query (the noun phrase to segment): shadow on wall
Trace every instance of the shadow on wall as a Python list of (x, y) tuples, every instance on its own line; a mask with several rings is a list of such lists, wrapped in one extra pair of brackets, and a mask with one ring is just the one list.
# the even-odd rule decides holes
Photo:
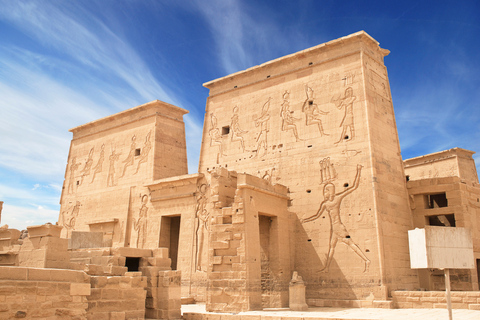
[[(356, 296), (355, 292), (352, 290), (351, 285), (339, 266), (334, 256), (330, 264), (329, 272), (320, 272), (324, 269), (327, 258), (328, 250), (329, 234), (328, 227), (325, 232), (322, 232), (316, 240), (320, 242), (319, 248), (315, 249), (314, 242), (306, 232), (303, 226), (298, 219), (296, 222), (295, 247), (295, 265), (294, 269), (301, 276), (302, 276), (306, 286), (306, 295), (307, 299), (333, 299), (350, 300), (362, 298)], [(337, 247), (337, 254), (341, 254), (343, 247), (348, 251), (347, 246), (339, 244)], [(328, 225), (330, 221), (323, 221)], [(351, 259), (357, 259), (355, 256)]]

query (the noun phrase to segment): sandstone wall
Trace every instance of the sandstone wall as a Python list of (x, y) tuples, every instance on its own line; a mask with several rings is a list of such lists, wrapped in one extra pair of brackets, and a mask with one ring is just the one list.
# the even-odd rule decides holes
[[(443, 291), (394, 291), (392, 294), (395, 308), (447, 308), (445, 292)], [(452, 308), (457, 309), (461, 309), (480, 310), (480, 292), (466, 292), (452, 291), (451, 294)]]
[[(469, 229), (472, 236), (474, 255), (478, 270), (480, 261), (480, 186), (476, 183), (468, 183), (459, 177), (451, 177), (435, 178), (415, 180), (407, 182), (407, 186), (413, 215), (414, 227), (418, 228), (422, 228), (426, 225), (441, 225), (455, 227), (461, 227)], [(478, 274), (476, 269), (470, 270), (452, 270), (452, 290), (478, 290)], [(445, 290), (443, 271), (423, 270), (418, 270), (421, 287), (428, 290)], [(432, 200), (431, 196), (438, 197), (438, 200)]]
[[(251, 174), (288, 187), (292, 201), (290, 211), (296, 212), (295, 233), (291, 238), (292, 258), (296, 262), (294, 267), (307, 283), (307, 296), (311, 298), (342, 297), (346, 299), (363, 299), (372, 294), (378, 299), (387, 299), (388, 287), (410, 289), (416, 286), (416, 274), (409, 269), (407, 231), (412, 225), (388, 80), (383, 58), (388, 53), (364, 32), (356, 34), (314, 47), (205, 84), (211, 90), (207, 103), (199, 168), (199, 172), (205, 173), (220, 167)], [(335, 196), (316, 217), (322, 203), (327, 199), (326, 191)]]
[(117, 276), (113, 277), (105, 276), (91, 276), (91, 295), (87, 296), (88, 305), (87, 314), (87, 318), (93, 320), (128, 319), (145, 319), (146, 278), (142, 276), (140, 272), (129, 272), (124, 276)]
[(17, 267), (0, 267), (0, 319), (7, 319), (15, 318), (36, 319), (87, 319), (87, 298), (90, 294), (90, 277), (81, 271), (50, 269), (41, 269)]
[(85, 231), (100, 231), (104, 233), (104, 246), (129, 246), (143, 248), (158, 248), (158, 233), (150, 231), (158, 229), (159, 221), (147, 223), (150, 205), (148, 189), (142, 186), (155, 180), (187, 173), (186, 147), (183, 116), (187, 111), (160, 101), (154, 101), (72, 129), (73, 134), (61, 199), (61, 210), (59, 216), (59, 224), (66, 227), (61, 236), (69, 238), (72, 230)]

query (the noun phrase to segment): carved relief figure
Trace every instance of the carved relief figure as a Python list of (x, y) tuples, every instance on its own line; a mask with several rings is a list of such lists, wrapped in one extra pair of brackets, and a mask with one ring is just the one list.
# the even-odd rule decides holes
[(302, 140), (298, 137), (298, 133), (297, 128), (295, 122), (301, 119), (297, 118), (294, 118), (292, 115), (293, 111), (290, 111), (289, 98), (289, 93), (290, 92), (286, 91), (283, 95), (283, 102), (281, 106), (281, 114), (280, 114), (282, 118), (282, 131), (285, 131), (292, 130), (296, 139), (297, 142)]
[(110, 182), (111, 182), (111, 186), (114, 186), (115, 184), (114, 180), (115, 170), (115, 160), (116, 162), (119, 158), (120, 154), (116, 154), (114, 149), (112, 152), (110, 156), (109, 157), (109, 162), (110, 162), (109, 166), (109, 170), (107, 178), (107, 187), (110, 186)]
[(324, 199), (320, 205), (318, 212), (314, 215), (306, 218), (300, 219), (302, 223), (313, 221), (321, 217), (325, 212), (329, 215), (330, 221), (330, 237), (328, 254), (326, 262), (324, 266), (320, 271), (323, 272), (328, 272), (338, 241), (341, 241), (350, 247), (365, 263), (364, 272), (367, 272), (369, 267), (370, 261), (355, 242), (351, 238), (344, 224), (342, 223), (340, 215), (340, 208), (342, 200), (348, 195), (358, 188), (360, 180), (360, 175), (362, 167), (361, 165), (357, 165), (357, 171), (355, 179), (352, 186), (339, 193), (335, 194), (335, 186), (331, 183), (327, 183), (324, 187)]
[(320, 132), (320, 136), (329, 135), (324, 132), (320, 115), (325, 115), (329, 113), (323, 111), (318, 108), (317, 104), (314, 103), (314, 90), (306, 85), (305, 88), (306, 95), (307, 97), (303, 105), (302, 110), (306, 115), (306, 125), (308, 126), (313, 124), (317, 124)]
[(70, 214), (68, 214), (68, 211), (63, 213), (63, 225), (67, 230), (67, 238), (69, 234), (69, 231), (74, 230), (75, 230), (76, 218), (78, 217), (79, 211), (81, 204), (79, 201), (76, 201), (76, 204), (74, 205)]
[(320, 179), (321, 179), (320, 183), (329, 182), (333, 181), (337, 176), (337, 174), (334, 168), (332, 163), (330, 163), (330, 158), (328, 157), (323, 159), (319, 162), (320, 164)]
[[(268, 122), (270, 118), (270, 116), (268, 112), (270, 104), (271, 99), (270, 96), (266, 103), (263, 105), (261, 115), (254, 119), (256, 127), (260, 126), (260, 132), (256, 139), (257, 145), (256, 151), (257, 151), (256, 155), (257, 157), (260, 153), (263, 158), (267, 153), (267, 134), (269, 130)], [(261, 149), (263, 152), (261, 153)]]
[(143, 147), (141, 151), (142, 152), (139, 158), (139, 159), (136, 171), (134, 174), (138, 173), (139, 169), (141, 164), (147, 162), (148, 158), (149, 151), (151, 150), (152, 146), (151, 142), (150, 141), (151, 131), (147, 134), (146, 139), (146, 140)]
[(148, 208), (146, 205), (148, 200), (148, 196), (143, 194), (142, 199), (142, 205), (139, 212), (139, 217), (135, 222), (135, 219), (133, 219), (133, 227), (134, 229), (137, 233), (137, 243), (136, 247), (139, 248), (143, 248), (145, 244), (146, 240), (147, 226), (147, 214)]
[(135, 153), (136, 147), (136, 137), (134, 134), (131, 139), (131, 144), (129, 153), (123, 163), (125, 163), (122, 174), (120, 177), (121, 178), (124, 176), (127, 168), (128, 167), (134, 164)]
[(219, 154), (221, 155), (225, 155), (223, 152), (223, 146), (222, 135), (221, 137), (220, 131), (217, 126), (217, 119), (214, 115), (213, 113), (210, 114), (211, 118), (211, 129), (209, 130), (210, 142), (210, 146), (218, 146), (219, 148)]
[(92, 179), (90, 183), (91, 183), (94, 181), (96, 174), (102, 172), (102, 166), (104, 159), (104, 150), (105, 146), (106, 145), (102, 144), (100, 154), (100, 156), (97, 162), (97, 163), (93, 169), (93, 175)]
[(273, 176), (275, 169), (275, 168), (270, 169), (272, 170), (266, 170), (263, 176), (262, 177), (263, 179), (268, 181), (271, 185)]
[(71, 160), (70, 168), (69, 169), (70, 173), (67, 191), (69, 193), (74, 192), (74, 188), (75, 172), (78, 168), (81, 165), (76, 163), (76, 157), (72, 157), (74, 158)]
[(82, 174), (81, 179), (79, 184), (80, 186), (83, 182), (84, 178), (90, 174), (91, 168), (93, 164), (93, 156), (94, 148), (91, 148), (91, 149), (89, 152), (88, 158), (86, 162), (84, 167), (80, 173)]
[(233, 115), (231, 119), (231, 142), (240, 141), (243, 152), (245, 151), (245, 147), (244, 142), (243, 135), (249, 131), (244, 131), (240, 128), (239, 123), (238, 106), (233, 107)]
[[(343, 140), (353, 140), (355, 136), (353, 108), (353, 104), (356, 98), (353, 94), (353, 89), (350, 87), (346, 88), (344, 97), (335, 99), (335, 97), (332, 98), (332, 102), (336, 105), (336, 107), (340, 110), (344, 108), (345, 109), (345, 113), (339, 126), (342, 127), (342, 132), (340, 138), (336, 143), (337, 144)], [(350, 130), (350, 137), (347, 136), (347, 130)]]
[(349, 158), (353, 157), (362, 152), (361, 150), (350, 150), (346, 148), (345, 149), (344, 151), (343, 149), (341, 153), (347, 157), (348, 158)]
[(197, 271), (206, 271), (206, 260), (204, 256), (206, 251), (205, 248), (208, 237), (209, 230), (208, 225), (209, 214), (206, 208), (207, 198), (207, 194), (208, 185), (204, 183), (199, 186), (196, 195), (197, 199), (196, 212), (196, 222), (195, 220), (196, 228), (196, 250), (195, 263)]

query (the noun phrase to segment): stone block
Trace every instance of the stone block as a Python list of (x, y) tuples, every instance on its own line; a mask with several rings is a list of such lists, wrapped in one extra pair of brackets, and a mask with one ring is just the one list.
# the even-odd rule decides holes
[(126, 318), (126, 314), (125, 312), (113, 311), (111, 313), (110, 311), (110, 316), (109, 320), (125, 320)]
[(0, 266), (0, 280), (27, 280), (27, 276), (28, 270), (27, 268), (15, 267), (8, 267)]
[(103, 232), (94, 232), (76, 231), (72, 231), (69, 241), (68, 245), (69, 249), (90, 248), (97, 248), (102, 247), (103, 237)]
[(42, 225), (31, 226), (27, 227), (28, 233), (28, 238), (47, 237), (54, 237), (59, 238), (60, 236), (61, 230), (64, 228), (61, 226), (55, 225), (49, 223)]
[(87, 297), (89, 301), (91, 301), (100, 300), (101, 298), (102, 290), (104, 289), (96, 288), (91, 288), (90, 291), (91, 292), (89, 296)]
[(211, 248), (214, 249), (228, 249), (230, 247), (229, 242), (230, 241), (212, 241), (211, 244)]
[(107, 284), (107, 277), (105, 276), (92, 276), (90, 281), (92, 288), (102, 288), (106, 286)]
[(391, 309), (394, 309), (394, 304), (392, 300), (383, 300), (385, 301), (379, 300), (374, 300), (373, 303), (373, 308)]
[(155, 248), (157, 249), (153, 249), (152, 252), (153, 257), (161, 259), (168, 259), (169, 257), (169, 249), (167, 248)]
[(133, 248), (127, 247), (117, 247), (115, 248), (111, 248), (111, 251), (113, 255), (117, 255), (127, 257), (135, 257), (139, 258), (144, 257), (151, 257), (152, 255), (152, 250), (148, 249)]

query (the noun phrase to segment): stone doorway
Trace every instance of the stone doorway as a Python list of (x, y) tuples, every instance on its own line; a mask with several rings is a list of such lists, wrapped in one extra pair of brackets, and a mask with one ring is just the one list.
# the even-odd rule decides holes
[(275, 240), (274, 236), (277, 232), (278, 228), (278, 224), (277, 217), (273, 216), (259, 214), (260, 251), (261, 263), (261, 279), (262, 301), (262, 308), (276, 308), (281, 307), (281, 300), (278, 285), (279, 281), (278, 276), (278, 253), (276, 249), (278, 245)]
[(169, 249), (169, 257), (171, 260), (171, 270), (177, 270), (178, 251), (180, 230), (181, 217), (179, 216), (162, 216), (161, 220), (159, 242), (159, 247), (165, 247)]

